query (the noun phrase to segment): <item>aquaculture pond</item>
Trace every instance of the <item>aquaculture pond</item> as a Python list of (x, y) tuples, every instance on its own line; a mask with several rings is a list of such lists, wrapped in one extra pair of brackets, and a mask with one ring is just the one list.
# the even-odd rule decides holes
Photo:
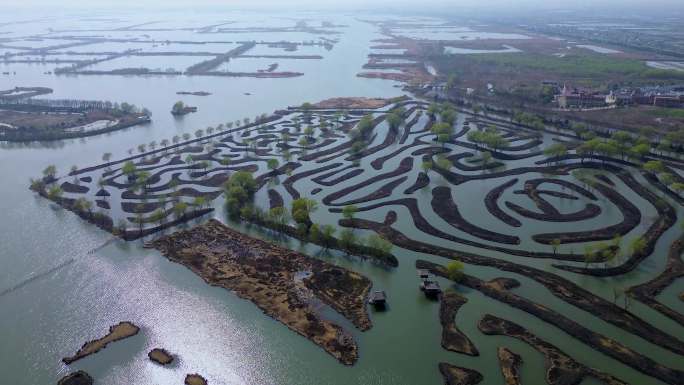
[[(563, 352), (557, 364), (565, 381), (573, 375), (582, 384), (627, 382), (637, 384), (681, 383), (684, 370), (680, 295), (684, 290), (684, 280), (675, 278), (656, 298), (674, 309), (675, 315), (654, 305), (647, 289), (640, 300), (627, 300), (626, 291), (660, 276), (671, 259), (668, 254), (680, 234), (681, 199), (629, 162), (592, 156), (551, 159), (542, 150), (561, 141), (572, 150), (575, 137), (565, 132), (532, 131), (495, 115), (475, 115), (469, 110), (430, 109), (428, 102), (402, 91), (394, 82), (357, 77), (381, 31), (350, 16), (306, 15), (346, 25), (334, 36), (340, 40), (321, 59), (292, 64), (305, 74), (296, 78), (270, 79), (181, 76), (48, 75), (45, 68), (18, 63), (0, 64), (0, 72), (17, 72), (0, 77), (0, 90), (26, 85), (54, 88), (51, 98), (97, 99), (133, 103), (151, 110), (153, 123), (86, 139), (44, 143), (2, 144), (0, 170), (5, 179), (1, 193), (0, 326), (4, 331), (0, 354), (5, 380), (13, 384), (53, 383), (69, 372), (82, 369), (103, 384), (181, 383), (187, 373), (199, 373), (212, 384), (443, 384), (438, 364), (446, 371), (459, 367), (480, 372), (486, 384), (504, 384), (496, 348), (503, 347), (522, 357), (521, 374), (524, 383), (544, 383), (546, 375), (544, 354)], [(360, 356), (353, 366), (344, 365), (315, 344), (267, 316), (252, 303), (218, 287), (212, 287), (192, 271), (143, 246), (144, 242), (212, 218), (253, 236), (263, 238), (364, 275), (388, 295), (387, 310), (368, 309), (373, 328), (362, 332), (328, 309), (325, 315), (339, 322), (357, 343)], [(251, 170), (260, 185), (253, 202), (265, 211), (303, 196), (319, 202), (310, 220), (352, 230), (358, 239), (378, 232), (394, 244), (397, 267), (305, 243), (227, 216), (220, 185), (237, 170)], [(80, 197), (99, 204), (93, 208), (133, 235), (173, 220), (173, 206), (182, 201), (193, 205), (201, 195), (212, 212), (138, 240), (124, 241), (64, 208)], [(444, 349), (439, 303), (420, 292), (416, 265), (430, 270), (443, 290), (453, 291), (467, 300), (446, 324), (453, 324), (480, 351), (477, 357)], [(74, 354), (84, 342), (99, 337), (119, 321), (130, 321), (141, 328), (140, 333), (66, 367), (60, 359)], [(54, 163), (63, 195), (51, 200), (29, 190), (30, 180)], [(180, 359), (166, 368), (148, 361), (146, 352), (160, 346)], [(384, 97), (385, 101), (363, 100), (351, 109), (343, 101), (305, 108), (299, 106), (335, 97)], [(127, 158), (148, 175), (143, 187), (135, 187), (122, 169)], [(461, 285), (444, 277), (443, 269), (454, 257), (465, 263)], [(209, 27), (226, 19), (249, 20), (250, 14), (191, 15)], [(176, 119), (168, 112), (177, 99), (198, 108), (198, 112)], [(164, 18), (130, 14), (116, 28)], [(500, 145), (485, 147), (474, 132), (496, 134)], [(432, 128), (446, 121), (452, 133), (438, 143)], [(263, 16), (259, 27), (283, 25), (280, 15)], [(30, 24), (34, 34), (48, 30), (49, 20)], [(358, 209), (353, 218), (343, 216), (342, 208), (353, 203)], [(60, 28), (79, 29), (78, 18), (60, 22)], [(241, 58), (258, 63), (254, 71), (279, 60)], [(599, 251), (620, 249), (620, 256), (608, 261)], [(371, 122), (360, 147), (354, 133)], [(211, 96), (176, 95), (177, 91), (207, 91)], [(289, 32), (270, 32), (274, 42), (287, 38)], [(178, 136), (172, 148), (160, 148), (161, 141)], [(149, 219), (158, 209), (167, 214), (159, 221)], [(670, 160), (667, 167), (681, 171), (682, 162)], [(239, 41), (240, 34), (211, 30)], [(168, 14), (167, 20), (183, 20), (184, 14)], [(279, 161), (274, 172), (267, 166), (270, 158)], [(111, 161), (102, 161), (103, 153), (112, 153)], [(193, 31), (173, 30), (182, 37)], [(172, 58), (163, 68), (177, 66)], [(631, 247), (638, 238), (644, 247)], [(136, 149), (145, 143), (146, 155)]]

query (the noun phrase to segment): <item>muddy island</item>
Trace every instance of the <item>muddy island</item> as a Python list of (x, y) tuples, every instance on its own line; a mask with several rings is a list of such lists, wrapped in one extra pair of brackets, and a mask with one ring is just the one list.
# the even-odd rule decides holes
[(200, 375), (195, 373), (196, 374), (190, 374), (186, 375), (184, 382), (185, 385), (207, 385), (208, 383), (206, 379)]
[(178, 95), (182, 95), (201, 96), (208, 96), (213, 95), (209, 92), (203, 91), (192, 92), (186, 91), (180, 91), (175, 93)]
[(111, 343), (136, 335), (141, 330), (137, 326), (130, 322), (125, 321), (113, 326), (109, 328), (109, 333), (98, 339), (93, 340), (86, 343), (79, 349), (75, 355), (63, 358), (62, 361), (67, 365), (92, 354), (96, 353), (105, 348)]
[(182, 116), (191, 113), (197, 112), (197, 107), (186, 106), (182, 101), (177, 101), (173, 106), (171, 110), (171, 114), (175, 116)]
[(442, 346), (448, 350), (478, 357), (479, 353), (475, 346), (470, 340), (457, 326), (454, 319), (459, 309), (467, 302), (466, 298), (452, 291), (448, 291), (441, 297), (440, 304), (440, 320), (443, 329), (442, 334)]
[(57, 385), (92, 385), (94, 382), (92, 377), (84, 371), (80, 370), (70, 374), (64, 377), (58, 381)]
[[(615, 377), (579, 363), (556, 347), (541, 339), (524, 328), (510, 321), (487, 314), (478, 324), (478, 328), (486, 335), (504, 335), (516, 338), (528, 344), (545, 356), (546, 380), (548, 384), (556, 385), (569, 384), (578, 384), (588, 377), (593, 377), (608, 385), (625, 385), (626, 383)], [(517, 370), (507, 375), (510, 370), (518, 366), (520, 357), (511, 356), (506, 359), (512, 360), (511, 369), (503, 369), (507, 380), (518, 379)], [(508, 354), (501, 355), (502, 351), (498, 351), (500, 359)]]
[(161, 365), (167, 365), (173, 362), (174, 358), (169, 352), (164, 349), (160, 348), (156, 348), (151, 350), (148, 354), (148, 358), (153, 361)]
[(504, 347), (499, 347), (497, 350), (497, 354), (501, 368), (502, 374), (505, 381), (505, 385), (521, 385), (520, 372), (520, 367), (523, 362), (521, 356)]
[(456, 366), (443, 362), (438, 365), (439, 370), (443, 377), (446, 385), (474, 385), (478, 384), (483, 380), (483, 376), (478, 372), (474, 370)]
[(184, 265), (200, 276), (211, 285), (225, 288), (252, 302), (265, 313), (315, 343), (344, 364), (353, 365), (358, 358), (358, 347), (352, 337), (340, 326), (322, 317), (315, 308), (317, 304), (327, 305), (348, 319), (361, 331), (368, 330), (371, 326), (365, 303), (371, 284), (370, 280), (358, 274), (262, 240), (250, 237), (229, 228), (213, 219), (206, 223), (150, 242), (147, 246), (156, 248), (172, 261)]
[(149, 110), (126, 103), (121, 104), (99, 101), (38, 99), (0, 99), (0, 141), (18, 142), (59, 140), (97, 135), (151, 122)]

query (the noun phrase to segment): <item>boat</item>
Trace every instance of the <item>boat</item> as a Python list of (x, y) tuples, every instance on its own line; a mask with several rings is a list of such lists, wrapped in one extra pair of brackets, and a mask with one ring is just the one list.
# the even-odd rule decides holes
[(369, 304), (373, 305), (379, 308), (384, 308), (386, 304), (386, 301), (387, 297), (385, 292), (383, 291), (378, 290), (371, 293), (368, 300)]
[(438, 282), (429, 280), (425, 280), (420, 284), (420, 289), (424, 292), (427, 297), (434, 297), (438, 296), (441, 292), (442, 291), (440, 286)]
[(429, 270), (425, 269), (418, 269), (418, 274), (419, 278), (423, 279), (424, 280), (428, 279), (430, 275)]

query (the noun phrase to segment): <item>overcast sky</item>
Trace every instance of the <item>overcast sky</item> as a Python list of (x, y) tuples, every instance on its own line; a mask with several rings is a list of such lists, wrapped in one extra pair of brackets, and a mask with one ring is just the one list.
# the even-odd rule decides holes
[(8, 7), (27, 7), (40, 6), (61, 7), (68, 6), (73, 8), (96, 7), (123, 7), (127, 8), (138, 7), (160, 7), (169, 8), (206, 6), (232, 8), (256, 8), (260, 7), (296, 9), (353, 8), (361, 9), (366, 8), (390, 7), (395, 8), (412, 6), (424, 9), (428, 7), (442, 7), (453, 9), (458, 7), (512, 9), (519, 10), (523, 8), (558, 8), (577, 7), (602, 8), (614, 6), (618, 9), (623, 9), (627, 6), (642, 6), (652, 8), (667, 8), (680, 11), (684, 9), (684, 0), (630, 0), (506, 0), (354, 0), (58, 0), (0, 0), (0, 9)]

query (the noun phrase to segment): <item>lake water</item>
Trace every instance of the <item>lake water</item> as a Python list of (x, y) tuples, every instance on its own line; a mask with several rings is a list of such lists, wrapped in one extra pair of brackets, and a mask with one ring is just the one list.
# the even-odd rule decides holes
[(621, 53), (622, 51), (617, 50), (605, 47), (598, 46), (592, 45), (578, 45), (575, 47), (584, 48), (590, 50), (594, 52), (606, 54), (612, 54)]
[(646, 64), (647, 66), (658, 69), (669, 70), (684, 71), (684, 62), (662, 61), (647, 61)]
[[(506, 346), (524, 357), (522, 372), (525, 383), (543, 383), (543, 357), (523, 342), (507, 338), (484, 336), (475, 326), (485, 313), (511, 319), (561, 348), (579, 361), (641, 385), (660, 383), (572, 339), (560, 330), (528, 314), (488, 298), (473, 290), (455, 288), (470, 300), (460, 311), (456, 323), (475, 342), (482, 356), (470, 357), (445, 351), (440, 345), (441, 328), (438, 318), (438, 303), (427, 300), (419, 291), (414, 263), (417, 258), (445, 264), (445, 259), (394, 248), (400, 267), (389, 270), (285, 239), (284, 244), (364, 274), (389, 295), (389, 312), (371, 312), (374, 327), (366, 333), (353, 332), (360, 346), (360, 359), (354, 367), (345, 367), (311, 343), (260, 312), (255, 306), (220, 288), (211, 288), (189, 270), (169, 261), (154, 250), (143, 249), (141, 242), (122, 242), (28, 191), (29, 178), (39, 176), (46, 165), (55, 163), (62, 174), (73, 165), (86, 166), (98, 163), (105, 151), (120, 159), (136, 146), (293, 105), (340, 96), (394, 97), (403, 94), (392, 81), (358, 78), (374, 40), (382, 37), (374, 27), (349, 16), (305, 15), (346, 25), (332, 51), (320, 50), (325, 59), (282, 62), (306, 73), (301, 78), (269, 79), (168, 76), (45, 76), (55, 65), (0, 64), (0, 71), (17, 74), (0, 76), (0, 90), (21, 86), (41, 86), (55, 89), (50, 98), (98, 99), (132, 103), (152, 110), (154, 123), (95, 137), (47, 143), (5, 144), (0, 149), (0, 174), (5, 178), (0, 193), (0, 267), (0, 331), (0, 364), (6, 384), (27, 385), (54, 383), (69, 370), (59, 360), (77, 350), (85, 341), (102, 335), (110, 325), (126, 319), (142, 327), (141, 333), (71, 365), (71, 370), (85, 369), (101, 384), (180, 384), (186, 373), (200, 373), (212, 384), (356, 385), (443, 384), (436, 363), (443, 361), (475, 369), (486, 375), (486, 384), (502, 384), (496, 353), (497, 346)], [(89, 14), (53, 15), (45, 22), (3, 25), (0, 30), (21, 36), (45, 32), (47, 28), (84, 30), (64, 34), (153, 35), (176, 39), (226, 41), (261, 39), (318, 39), (318, 35), (302, 33), (221, 33), (197, 34), (190, 31), (99, 31), (159, 20), (177, 28), (210, 25), (233, 19), (247, 25), (252, 17), (262, 26), (288, 25), (277, 15), (232, 13), (204, 14), (189, 12), (164, 15)], [(684, 369), (682, 358), (604, 322), (593, 315), (562, 302), (533, 280), (488, 268), (467, 265), (466, 272), (484, 279), (509, 276), (523, 283), (516, 293), (544, 304), (595, 330), (674, 368)], [(553, 271), (608, 299), (615, 284), (626, 287), (648, 280), (662, 271), (668, 246), (679, 234), (675, 227), (662, 236), (653, 255), (632, 273), (613, 279), (581, 277), (554, 269), (548, 261), (485, 252), (490, 256)], [(469, 182), (458, 187), (457, 201), (464, 217), (494, 231), (510, 231), (502, 223), (484, 215), (482, 199), (471, 202), (469, 197), (481, 197), (505, 179), (494, 179)], [(394, 227), (420, 240), (465, 251), (483, 252), (477, 248), (455, 244), (417, 232), (404, 208), (395, 208), (401, 220)], [(618, 183), (618, 190), (644, 210), (643, 224), (623, 238), (625, 243), (642, 232), (657, 212), (645, 200)], [(632, 311), (674, 335), (684, 335), (681, 327), (637, 303)], [(181, 358), (170, 368), (162, 368), (147, 360), (147, 351), (161, 346)], [(529, 239), (529, 235), (543, 230), (546, 225), (523, 220), (520, 249), (550, 251)], [(198, 107), (199, 111), (176, 120), (168, 112), (177, 99)], [(609, 213), (587, 223), (593, 229), (619, 220), (619, 213), (604, 201)], [(253, 235), (269, 237), (258, 230), (227, 221), (217, 200), (215, 217)], [(334, 224), (339, 216), (319, 209), (312, 220)], [(410, 149), (385, 164), (382, 172), (394, 169)], [(176, 91), (209, 91), (209, 97), (179, 96)], [(388, 208), (358, 215), (369, 219), (380, 220)], [(409, 177), (396, 191), (402, 191), (412, 183), (419, 170), (417, 164)], [(155, 64), (164, 68), (187, 65), (184, 59)], [(448, 228), (442, 219), (433, 214), (427, 218), (435, 227)], [(296, 184), (299, 191), (310, 191), (313, 184), (305, 180)], [(506, 162), (508, 169), (530, 164), (528, 160)], [(682, 279), (667, 292), (674, 295), (684, 290)], [(25, 20), (27, 15), (0, 15), (0, 19)], [(356, 191), (352, 197), (364, 196), (378, 186)], [(429, 214), (429, 193), (419, 204)], [(255, 59), (256, 69), (275, 61)], [(434, 176), (432, 186), (446, 183)], [(570, 230), (573, 225), (561, 224), (556, 228)], [(256, 200), (266, 202), (263, 190)], [(551, 135), (545, 136), (544, 144), (552, 143)], [(342, 189), (358, 180), (335, 186)], [(397, 143), (382, 153), (398, 149)], [(28, 278), (42, 276), (22, 285)]]
[(514, 47), (507, 45), (503, 45), (504, 49), (471, 49), (467, 48), (455, 47), (448, 46), (443, 49), (446, 54), (472, 54), (495, 53), (507, 53), (522, 52), (522, 51)]

